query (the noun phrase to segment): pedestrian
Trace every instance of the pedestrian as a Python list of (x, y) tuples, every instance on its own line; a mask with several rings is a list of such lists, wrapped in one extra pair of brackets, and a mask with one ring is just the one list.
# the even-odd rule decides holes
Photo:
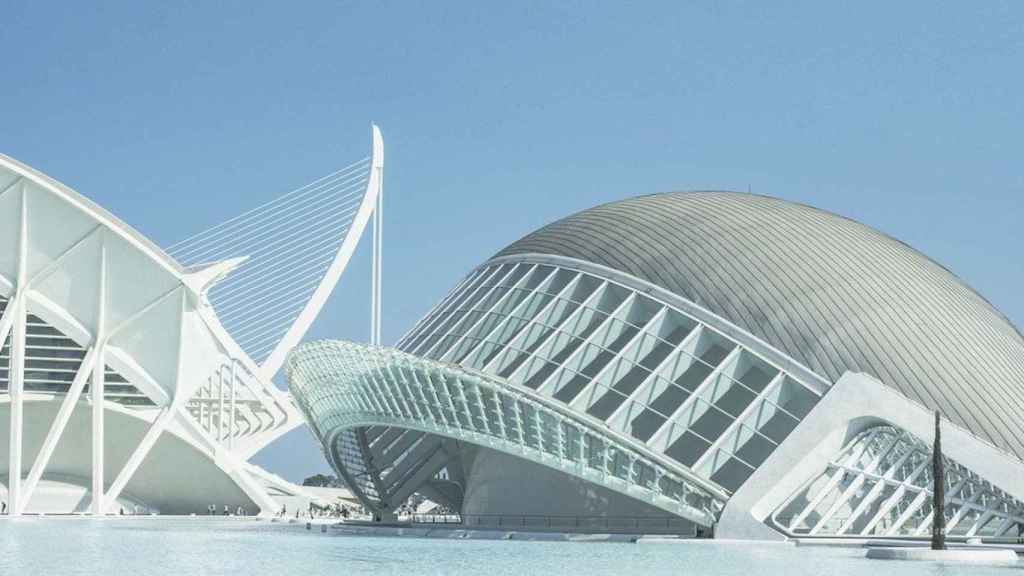
[(223, 512), (223, 516), (229, 516), (230, 514), (228, 505), (224, 505)]

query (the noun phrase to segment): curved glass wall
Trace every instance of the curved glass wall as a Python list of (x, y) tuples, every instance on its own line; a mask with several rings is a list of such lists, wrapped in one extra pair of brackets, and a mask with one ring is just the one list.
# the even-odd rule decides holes
[[(378, 508), (393, 509), (426, 482), (438, 475), (459, 452), (448, 440), (464, 441), (497, 450), (548, 466), (651, 504), (708, 527), (724, 506), (725, 495), (708, 489), (625, 439), (576, 415), (554, 402), (485, 375), (388, 349), (366, 347), (346, 342), (326, 341), (301, 345), (290, 357), (287, 366), (288, 379), (295, 398), (339, 472), (367, 498), (379, 497)], [(354, 439), (351, 433), (353, 429), (361, 430)]]
[[(86, 354), (86, 350), (64, 334), (34, 315), (28, 314), (26, 322), (26, 331), (24, 391), (64, 395), (69, 390)], [(106, 367), (104, 394), (108, 400), (131, 406), (152, 406), (153, 402), (112, 368)], [(8, 386), (11, 336), (8, 337), (0, 350), (0, 393), (6, 394)], [(0, 315), (6, 309), (7, 299), (0, 297)], [(83, 390), (88, 393), (88, 383)]]

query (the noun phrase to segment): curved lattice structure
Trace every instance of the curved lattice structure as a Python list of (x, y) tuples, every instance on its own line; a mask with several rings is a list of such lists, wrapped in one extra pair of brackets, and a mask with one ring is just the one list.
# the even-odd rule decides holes
[[(812, 505), (800, 520), (774, 521), (772, 513), (801, 505), (796, 489), (838, 469), (828, 459), (865, 430), (902, 430), (901, 453), (885, 452), (879, 458), (919, 458), (927, 446), (919, 425), (937, 408), (959, 439), (950, 474), (973, 473), (983, 505), (951, 499), (952, 509), (1000, 518), (1000, 534), (1019, 521), (1016, 502), (1024, 496), (1009, 478), (1022, 471), (1019, 419), (1011, 417), (1024, 396), (1024, 341), (1003, 316), (948, 271), (901, 243), (857, 223), (808, 207), (748, 194), (705, 192), (648, 196), (586, 210), (529, 234), (471, 272), (390, 350), (337, 343), (308, 344), (294, 351), (288, 372), (292, 390), (336, 469), (360, 490), (366, 504), (385, 514), (415, 491), (461, 510), (465, 516), (535, 514), (672, 514), (735, 537), (821, 536), (852, 533), (878, 535), (868, 524), (880, 511), (861, 501), (861, 488), (845, 486), (857, 517), (834, 523), (842, 505), (806, 526), (806, 519), (822, 512)], [(665, 504), (658, 484), (645, 486), (631, 456), (714, 502), (701, 515)], [(580, 467), (568, 428), (605, 432), (601, 445), (630, 456), (617, 474), (611, 456)], [(872, 484), (870, 468), (860, 483), (878, 506), (900, 509), (885, 478)], [(888, 522), (885, 535), (915, 535), (918, 525)], [(535, 427), (535, 440), (508, 435), (523, 423)], [(563, 472), (553, 477), (534, 463)]]
[(540, 254), (559, 255), (613, 268), (654, 284), (711, 311), (776, 348), (832, 383), (848, 371), (869, 373), (911, 399), (940, 410), (947, 418), (1021, 458), (1024, 452), (1024, 338), (1005, 316), (948, 270), (907, 245), (858, 222), (806, 206), (764, 196), (723, 192), (700, 192), (650, 195), (604, 205), (564, 218), (522, 238), (500, 252), (499, 256)]
[[(724, 503), (724, 494), (701, 481), (677, 473), (670, 463), (528, 389), (509, 385), (478, 373), (391, 350), (330, 341), (306, 344), (288, 366), (287, 374), (300, 405), (330, 453), (332, 460), (363, 498), (372, 498), (377, 508), (392, 509), (448, 465), (454, 455), (441, 439), (430, 435), (482, 445), (542, 464), (634, 497), (640, 497), (658, 507), (704, 525), (710, 524)], [(368, 476), (345, 465), (355, 452), (343, 432), (349, 428), (378, 427), (361, 438), (369, 452), (381, 454), (373, 463), (387, 462)], [(391, 429), (403, 429), (398, 438), (385, 439)], [(404, 450), (394, 447), (411, 430), (412, 436), (399, 444)], [(387, 461), (389, 452), (396, 458)]]
[[(831, 459), (824, 471), (791, 496), (771, 517), (775, 525), (790, 534), (872, 536), (929, 535), (932, 524), (932, 490), (931, 447), (913, 435), (892, 426), (878, 426), (858, 434)], [(947, 535), (955, 537), (1001, 537), (1024, 523), (1024, 504), (966, 467), (945, 457), (947, 498), (945, 509)]]

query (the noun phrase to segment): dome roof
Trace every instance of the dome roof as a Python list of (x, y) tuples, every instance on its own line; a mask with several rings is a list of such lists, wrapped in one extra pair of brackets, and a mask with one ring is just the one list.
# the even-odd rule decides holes
[(569, 257), (613, 268), (671, 291), (738, 325), (833, 382), (848, 370), (867, 373), (1024, 460), (1024, 338), (1002, 314), (952, 273), (909, 246), (860, 223), (814, 208), (764, 196), (714, 191), (650, 195), (602, 205), (554, 222), (513, 243), (495, 256), (541, 254)]

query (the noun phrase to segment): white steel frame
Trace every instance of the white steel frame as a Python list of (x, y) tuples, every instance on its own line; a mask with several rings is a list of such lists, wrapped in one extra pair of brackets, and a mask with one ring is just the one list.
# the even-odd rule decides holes
[[(10, 403), (9, 444), (6, 481), (8, 513), (15, 516), (25, 512), (42, 479), (46, 478), (54, 452), (87, 387), (91, 427), (91, 513), (110, 513), (132, 478), (164, 433), (173, 434), (214, 461), (265, 514), (278, 508), (264, 488), (248, 471), (246, 458), (302, 421), (290, 398), (270, 381), (291, 347), (306, 333), (346, 266), (370, 216), (374, 214), (373, 338), (380, 338), (383, 143), (379, 129), (373, 125), (372, 155), (359, 209), (325, 273), (295, 319), (262, 365), (253, 361), (224, 328), (206, 298), (207, 291), (245, 260), (237, 259), (185, 268), (121, 221), (67, 187), (0, 154), (0, 197), (8, 221), (0, 224), (13, 233), (0, 241), (8, 244), (9, 256), (0, 254), (0, 342), (9, 342), (2, 356), (8, 364), (7, 388), (0, 401)], [(120, 415), (131, 415), (146, 423), (146, 430), (113, 478), (105, 477), (107, 446), (118, 440), (118, 431), (106, 428), (107, 412), (116, 408)], [(23, 448), (26, 425), (24, 414), (26, 401), (61, 403), (26, 477)], [(74, 278), (77, 287), (93, 285), (94, 301), (84, 304), (60, 290), (65, 278)], [(151, 279), (152, 287), (141, 286), (139, 295), (125, 297), (125, 289), (136, 287), (123, 279), (134, 267), (136, 277)], [(57, 217), (64, 228), (55, 240), (45, 237), (54, 228), (33, 223)], [(76, 261), (96, 262), (84, 276)], [(175, 359), (172, 366), (154, 363), (154, 357)]]
[[(829, 463), (825, 471), (811, 479), (777, 509), (772, 516), (773, 525), (787, 534), (797, 536), (924, 536), (931, 527), (931, 448), (929, 444), (894, 426), (885, 425), (867, 429), (851, 439)], [(1024, 504), (948, 457), (944, 457), (946, 470), (946, 489), (947, 535), (967, 537), (979, 536), (998, 537), (1009, 534), (1015, 526), (1024, 526)], [(799, 508), (794, 503), (803, 501), (807, 503)]]
[[(575, 470), (562, 442), (568, 428), (557, 427), (556, 441), (544, 443), (543, 410), (532, 405), (554, 409), (562, 419), (612, 436), (616, 450), (641, 453), (659, 463), (655, 477), (669, 473), (723, 501), (758, 464), (745, 462), (745, 449), (769, 453), (815, 404), (823, 387), (820, 379), (806, 384), (807, 371), (730, 326), (723, 327), (712, 314), (679, 305), (640, 280), (566, 259), (528, 255), (487, 264), (473, 271), (399, 342), (399, 351), (332, 342), (308, 344), (297, 349), (287, 371), (290, 386), (333, 466), (368, 506), (385, 512), (402, 503), (397, 497), (428, 488), (452, 469), (445, 465), (458, 454), (448, 452), (446, 460), (422, 448), (431, 434), (488, 446), (543, 463), (553, 455), (556, 469)], [(471, 374), (474, 381), (530, 400), (513, 402), (508, 410), (490, 410), (473, 388), (428, 386), (422, 392), (408, 386), (422, 386), (407, 366), (418, 366), (448, 382), (461, 382), (457, 374)], [(422, 470), (414, 482), (393, 486), (384, 480), (396, 470)], [(604, 475), (621, 465), (609, 450), (599, 457)], [(706, 448), (690, 455), (680, 456), (677, 444), (691, 445), (698, 438)], [(649, 433), (637, 435), (636, 419), (659, 421)], [(464, 422), (453, 415), (462, 412), (489, 416)], [(706, 354), (715, 348), (729, 351), (708, 364)], [(713, 515), (700, 518), (690, 511), (686, 517), (708, 526)], [(714, 435), (704, 437), (701, 427), (716, 421)], [(614, 489), (615, 481), (598, 474), (597, 481)], [(536, 438), (536, 446), (522, 446), (525, 438)], [(659, 400), (674, 394), (674, 404)], [(358, 394), (359, 402), (341, 399)]]
[[(679, 306), (653, 297), (651, 287), (634, 278), (609, 279), (571, 259), (523, 257), (487, 265), (477, 270), (399, 342), (399, 349), (425, 357), (458, 364), (535, 390), (543, 396), (557, 399), (658, 452), (676, 458), (672, 446), (685, 435), (706, 445), (706, 449), (680, 463), (727, 492), (735, 488), (758, 464), (745, 461), (742, 449), (754, 440), (765, 457), (784, 437), (784, 433), (764, 433), (783, 419), (792, 430), (817, 399), (819, 389), (780, 367), (787, 366), (749, 340), (738, 343), (707, 313), (699, 318)], [(732, 351), (713, 365), (706, 364), (701, 354), (716, 342)], [(653, 432), (638, 437), (635, 428), (638, 418), (661, 421)], [(685, 389), (677, 382), (694, 366), (707, 372)], [(767, 377), (760, 386), (752, 388), (745, 376), (755, 367)], [(721, 421), (710, 438), (698, 427), (712, 420)], [(667, 341), (673, 328), (685, 328), (686, 337)], [(728, 465), (734, 477), (719, 483), (718, 474)], [(677, 391), (680, 398), (674, 405), (658, 401)], [(599, 403), (613, 408), (594, 412)], [(560, 277), (554, 293), (548, 288)], [(574, 379), (584, 384), (567, 387)], [(662, 356), (653, 366), (648, 360)]]
[[(366, 483), (354, 482), (350, 484), (365, 502), (376, 510), (390, 511), (442, 470), (454, 452), (438, 437), (465, 441), (514, 455), (556, 469), (641, 500), (705, 526), (710, 526), (728, 494), (613, 432), (586, 421), (568, 409), (525, 388), (454, 366), (413, 356), (394, 350), (336, 341), (322, 341), (303, 344), (291, 356), (285, 370), (296, 399), (333, 464), (346, 479), (353, 476), (346, 464), (353, 454), (344, 446), (353, 428), (388, 427), (427, 433), (400, 456), (398, 464), (390, 465), (388, 474), (377, 474), (372, 480), (373, 494), (360, 489)], [(404, 432), (398, 431), (376, 449), (379, 454), (398, 442)], [(372, 447), (364, 439), (358, 448), (365, 453)]]

